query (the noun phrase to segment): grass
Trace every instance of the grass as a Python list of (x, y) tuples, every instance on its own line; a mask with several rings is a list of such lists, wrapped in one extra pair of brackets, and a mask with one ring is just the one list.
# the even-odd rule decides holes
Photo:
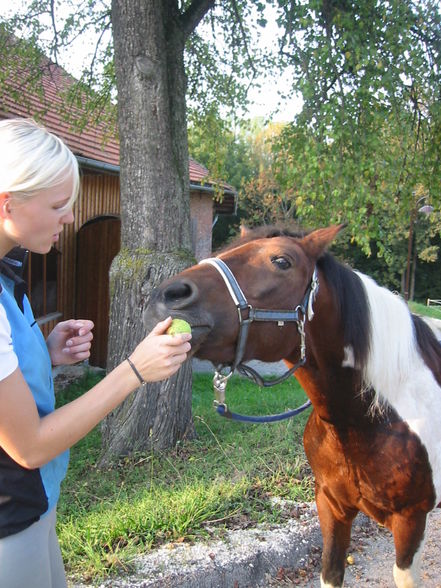
[[(100, 433), (98, 427), (72, 449), (70, 469), (63, 486), (58, 511), (58, 532), (68, 575), (78, 579), (93, 581), (129, 569), (135, 555), (170, 541), (178, 542), (202, 540), (227, 528), (238, 528), (263, 522), (281, 523), (286, 515), (282, 507), (273, 501), (273, 497), (305, 501), (313, 500), (312, 477), (304, 455), (301, 437), (309, 410), (296, 418), (272, 424), (257, 425), (232, 422), (217, 415), (213, 408), (212, 375), (195, 373), (193, 384), (193, 413), (197, 435), (196, 439), (180, 443), (172, 450), (159, 454), (140, 454), (124, 459), (105, 471), (97, 469), (96, 465), (100, 450)], [(228, 400), (235, 411), (250, 414), (274, 414), (301, 404), (306, 398), (294, 378), (272, 389), (261, 389), (246, 380), (233, 376), (228, 388)], [(100, 376), (89, 373), (81, 380), (57, 395), (60, 404), (70, 400), (93, 385)]]
[(441, 320), (441, 306), (432, 306), (428, 307), (427, 305), (421, 303), (413, 302), (409, 302), (409, 307), (413, 313), (434, 318)]

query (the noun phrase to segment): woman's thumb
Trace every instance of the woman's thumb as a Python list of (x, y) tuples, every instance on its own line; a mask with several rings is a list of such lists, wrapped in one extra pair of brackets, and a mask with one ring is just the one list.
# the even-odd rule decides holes
[(152, 329), (151, 334), (160, 335), (165, 334), (167, 329), (168, 329), (171, 324), (172, 320), (172, 317), (168, 316), (165, 320), (158, 322), (155, 327)]

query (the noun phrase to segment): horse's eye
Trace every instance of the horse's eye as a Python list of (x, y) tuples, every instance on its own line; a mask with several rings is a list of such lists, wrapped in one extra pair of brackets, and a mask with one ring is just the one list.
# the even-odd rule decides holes
[(291, 263), (285, 258), (281, 256), (276, 256), (278, 257), (273, 257), (271, 260), (274, 265), (275, 265), (280, 269), (285, 270), (290, 268), (291, 267)]

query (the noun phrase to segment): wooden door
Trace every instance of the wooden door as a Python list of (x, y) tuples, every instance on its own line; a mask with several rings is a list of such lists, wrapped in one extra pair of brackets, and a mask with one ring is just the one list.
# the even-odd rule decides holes
[(120, 219), (113, 217), (99, 217), (87, 223), (79, 230), (77, 239), (76, 306), (75, 318), (83, 318), (92, 320), (95, 324), (92, 348), (89, 362), (91, 366), (106, 367), (107, 355), (110, 298), (109, 293), (109, 271), (112, 260), (119, 251), (120, 247)]

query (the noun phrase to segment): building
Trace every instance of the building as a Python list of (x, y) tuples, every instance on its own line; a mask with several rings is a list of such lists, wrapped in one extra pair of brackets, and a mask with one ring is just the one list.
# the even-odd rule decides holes
[[(48, 334), (58, 321), (73, 317), (89, 318), (95, 322), (94, 342), (90, 364), (104, 367), (106, 363), (109, 314), (109, 270), (112, 259), (118, 253), (120, 246), (119, 144), (115, 136), (109, 137), (106, 128), (100, 124), (86, 126), (82, 132), (75, 131), (63, 115), (65, 100), (63, 93), (76, 82), (63, 69), (43, 57), (40, 64), (42, 75), (39, 90), (31, 89), (23, 81), (27, 76), (17, 67), (9, 65), (10, 71), (5, 82), (0, 87), (0, 119), (14, 117), (35, 117), (51, 131), (61, 137), (77, 157), (81, 171), (81, 195), (74, 208), (74, 224), (65, 227), (59, 241), (48, 255), (29, 254), (26, 270), (29, 294), (35, 315), (44, 333)], [(223, 196), (222, 203), (215, 198), (215, 186), (208, 181), (208, 170), (193, 160), (189, 161), (190, 186), (190, 200), (193, 252), (197, 260), (211, 255), (212, 222), (218, 214), (234, 214), (236, 210), (236, 193), (227, 185), (222, 186)], [(68, 110), (73, 118), (84, 116), (80, 100)], [(93, 276), (93, 288), (90, 287), (90, 276)]]

